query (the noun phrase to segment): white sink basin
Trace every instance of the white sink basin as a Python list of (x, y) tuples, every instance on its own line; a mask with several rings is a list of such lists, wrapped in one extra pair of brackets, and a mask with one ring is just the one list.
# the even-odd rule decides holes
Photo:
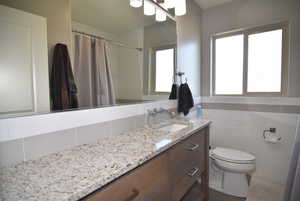
[(169, 132), (177, 132), (185, 128), (187, 128), (187, 125), (181, 124), (173, 124), (169, 125), (159, 128), (160, 131)]

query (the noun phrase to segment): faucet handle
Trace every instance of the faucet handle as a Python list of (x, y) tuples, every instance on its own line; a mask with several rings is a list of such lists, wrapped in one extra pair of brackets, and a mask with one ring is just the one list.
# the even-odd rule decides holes
[(165, 111), (161, 106), (158, 110), (159, 113), (161, 113)]
[(170, 115), (172, 118), (176, 117), (177, 113), (176, 115), (176, 112), (172, 111), (171, 113), (170, 111)]
[(148, 109), (147, 111), (149, 115), (154, 115), (156, 113), (152, 110)]

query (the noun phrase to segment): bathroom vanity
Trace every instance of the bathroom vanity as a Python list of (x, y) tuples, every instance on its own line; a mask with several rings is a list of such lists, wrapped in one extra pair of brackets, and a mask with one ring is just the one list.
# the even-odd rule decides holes
[(201, 201), (208, 200), (208, 146), (209, 132), (208, 127), (206, 127), (196, 131), (190, 136), (161, 153), (157, 156), (108, 185), (83, 199), (81, 200), (90, 201), (145, 201), (149, 200), (154, 201), (177, 201), (184, 200), (184, 197), (187, 196), (192, 187), (197, 188), (197, 193), (194, 197), (193, 201)]
[[(0, 200), (7, 201), (53, 200), (60, 201), (134, 201), (203, 201), (208, 199), (208, 171), (209, 121), (203, 120), (198, 120), (193, 122), (180, 122), (187, 126), (175, 132), (165, 131), (158, 128), (142, 128), (116, 135), (100, 138), (97, 143), (77, 146), (71, 149), (45, 156), (35, 160), (27, 161), (11, 167), (0, 169)], [(177, 124), (181, 121), (175, 120)]]

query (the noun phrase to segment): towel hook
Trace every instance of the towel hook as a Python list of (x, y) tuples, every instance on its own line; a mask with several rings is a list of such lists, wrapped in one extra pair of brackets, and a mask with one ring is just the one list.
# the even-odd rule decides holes
[(182, 72), (177, 72), (176, 75), (180, 77), (180, 82), (182, 85), (182, 76), (186, 73)]

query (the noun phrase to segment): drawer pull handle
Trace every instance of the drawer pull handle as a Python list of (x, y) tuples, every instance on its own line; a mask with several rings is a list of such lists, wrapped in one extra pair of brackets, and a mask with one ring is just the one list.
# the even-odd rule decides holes
[(197, 149), (198, 147), (199, 149), (199, 145), (197, 144), (192, 144), (192, 146), (186, 149), (189, 151), (193, 151)]
[(139, 191), (135, 189), (132, 190), (132, 195), (131, 195), (127, 198), (123, 201), (132, 201), (139, 195)]
[(199, 168), (193, 168), (188, 174), (188, 176), (193, 177), (199, 172)]

